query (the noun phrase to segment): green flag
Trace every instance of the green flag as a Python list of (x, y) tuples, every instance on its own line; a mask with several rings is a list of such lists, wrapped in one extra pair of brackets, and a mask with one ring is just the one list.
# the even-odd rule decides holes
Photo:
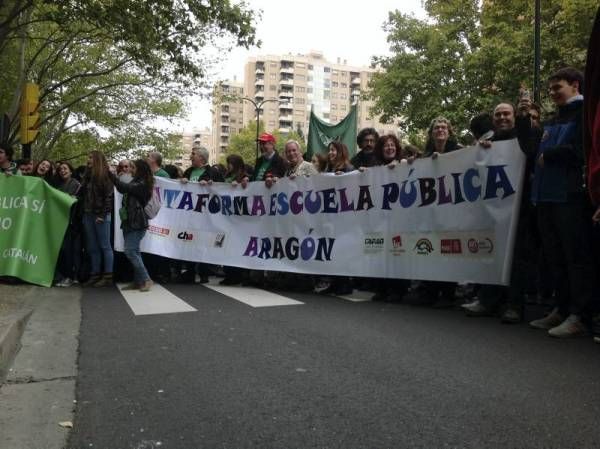
[(51, 187), (44, 181), (38, 177), (10, 176), (0, 174), (0, 275), (17, 277), (27, 282), (51, 287), (58, 255), (69, 220), (71, 205), (75, 202), (74, 198)]
[(342, 141), (348, 148), (350, 158), (354, 155), (356, 147), (357, 127), (357, 108), (354, 104), (350, 110), (349, 114), (340, 122), (334, 125), (329, 124), (322, 121), (316, 116), (311, 107), (311, 112), (309, 124), (307, 150), (305, 156), (305, 160), (310, 160), (314, 154), (327, 152), (327, 147), (331, 141)]

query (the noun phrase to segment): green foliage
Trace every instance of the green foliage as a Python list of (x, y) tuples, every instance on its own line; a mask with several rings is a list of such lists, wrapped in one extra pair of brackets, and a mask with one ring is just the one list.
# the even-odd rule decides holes
[(225, 40), (214, 41), (227, 37), (238, 45), (248, 46), (254, 43), (253, 14), (244, 4), (233, 6), (228, 2), (185, 0), (174, 2), (167, 0), (124, 0), (59, 2), (35, 0), (16, 0), (9, 5), (0, 2), (0, 83), (0, 112), (7, 112), (11, 120), (11, 143), (17, 143), (19, 122), (18, 107), (23, 83), (27, 80), (39, 84), (41, 96), (41, 129), (32, 149), (35, 158), (75, 158), (94, 149), (102, 149), (109, 156), (132, 155), (156, 148), (168, 154), (176, 151), (175, 138), (163, 129), (168, 122), (184, 117), (185, 104), (183, 98), (191, 92), (203, 88), (205, 72), (218, 57), (207, 56), (205, 49), (218, 50)]
[[(370, 96), (375, 102), (374, 113), (383, 113), (383, 120), (401, 116), (403, 131), (408, 132), (425, 129), (434, 117), (443, 115), (450, 119), (458, 130), (466, 129), (471, 117), (483, 111), (488, 111), (498, 102), (504, 100), (515, 101), (521, 84), (533, 88), (533, 28), (534, 0), (508, 0), (426, 0), (423, 5), (429, 17), (424, 21), (398, 11), (391, 12), (385, 27), (393, 57), (374, 58), (374, 63), (385, 70), (373, 77)], [(570, 65), (583, 69), (585, 54), (594, 16), (598, 5), (597, 0), (551, 0), (542, 3), (542, 80), (559, 67)]]
[[(247, 126), (240, 130), (240, 132), (232, 136), (224, 156), (219, 162), (223, 163), (226, 156), (230, 154), (235, 154), (239, 155), (243, 158), (245, 163), (253, 166), (256, 160), (256, 138), (257, 134), (256, 121), (251, 121)], [(276, 140), (276, 148), (279, 154), (283, 155), (283, 147), (288, 140), (295, 140), (300, 143), (303, 153), (306, 146), (303, 139), (297, 132), (293, 131), (287, 134), (283, 134), (275, 129), (272, 133)], [(264, 122), (260, 121), (259, 124), (258, 134), (264, 133)]]

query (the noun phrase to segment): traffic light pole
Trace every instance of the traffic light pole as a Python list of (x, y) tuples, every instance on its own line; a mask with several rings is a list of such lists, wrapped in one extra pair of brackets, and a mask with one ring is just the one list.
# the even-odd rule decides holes
[(22, 144), (22, 159), (31, 159), (31, 143), (26, 143), (28, 144)]

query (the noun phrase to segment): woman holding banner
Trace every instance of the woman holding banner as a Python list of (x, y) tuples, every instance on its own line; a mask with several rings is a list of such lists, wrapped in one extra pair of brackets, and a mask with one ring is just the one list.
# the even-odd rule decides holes
[(144, 208), (151, 198), (154, 185), (154, 179), (153, 174), (148, 163), (141, 159), (134, 162), (134, 168), (132, 173), (133, 179), (128, 183), (120, 181), (113, 173), (109, 174), (116, 189), (123, 194), (122, 205), (119, 210), (124, 239), (124, 252), (134, 269), (134, 282), (122, 289), (134, 290), (138, 289), (143, 292), (148, 292), (153, 284), (143, 263), (140, 251), (140, 244), (145, 235), (149, 223)]

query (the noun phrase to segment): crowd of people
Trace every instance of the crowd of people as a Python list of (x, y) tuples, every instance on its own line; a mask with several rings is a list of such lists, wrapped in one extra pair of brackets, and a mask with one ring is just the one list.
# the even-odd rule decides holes
[[(80, 280), (84, 286), (100, 287), (112, 284), (116, 273), (133, 281), (125, 288), (149, 291), (155, 279), (160, 282), (207, 282), (210, 274), (221, 273), (223, 285), (245, 284), (293, 289), (314, 289), (323, 294), (348, 295), (355, 288), (372, 290), (372, 301), (398, 301), (435, 307), (461, 307), (468, 316), (498, 316), (503, 323), (517, 323), (523, 320), (526, 302), (533, 302), (547, 306), (547, 314), (528, 323), (556, 338), (589, 335), (595, 326), (600, 328), (600, 300), (596, 294), (597, 239), (593, 224), (600, 222), (600, 209), (595, 211), (586, 190), (583, 139), (583, 75), (574, 68), (565, 68), (554, 73), (548, 80), (549, 95), (557, 110), (542, 124), (540, 106), (533, 103), (527, 91), (521, 90), (517, 104), (502, 102), (491, 111), (474, 117), (469, 124), (474, 144), (490, 150), (494, 141), (517, 139), (526, 158), (525, 177), (509, 286), (483, 285), (459, 285), (449, 282), (354, 278), (335, 276), (327, 278), (289, 273), (276, 275), (234, 267), (216, 267), (206, 264), (172, 260), (156, 255), (140, 253), (140, 245), (149, 224), (145, 208), (151, 200), (155, 176), (205, 184), (226, 182), (243, 189), (251, 182), (262, 182), (269, 189), (283, 177), (312, 176), (323, 172), (341, 174), (383, 165), (392, 170), (400, 163), (412, 164), (416, 158), (435, 158), (461, 148), (450, 121), (442, 116), (432, 119), (425, 148), (402, 144), (395, 135), (379, 135), (374, 128), (361, 129), (357, 137), (358, 152), (351, 159), (349, 149), (341, 141), (331, 141), (325, 154), (317, 154), (309, 161), (304, 160), (300, 143), (289, 139), (278, 154), (274, 136), (264, 132), (259, 138), (261, 153), (253, 166), (248, 166), (239, 155), (227, 155), (226, 165), (209, 165), (209, 152), (203, 147), (194, 147), (190, 155), (191, 166), (184, 172), (175, 165), (163, 166), (161, 153), (151, 151), (144, 160), (121, 160), (112, 170), (102, 152), (92, 150), (85, 166), (74, 169), (69, 162), (14, 160), (11, 148), (0, 148), (0, 172), (40, 177), (54, 187), (77, 198), (57, 264), (55, 286), (67, 287)], [(113, 187), (124, 195), (119, 209), (127, 263), (112, 248)]]

